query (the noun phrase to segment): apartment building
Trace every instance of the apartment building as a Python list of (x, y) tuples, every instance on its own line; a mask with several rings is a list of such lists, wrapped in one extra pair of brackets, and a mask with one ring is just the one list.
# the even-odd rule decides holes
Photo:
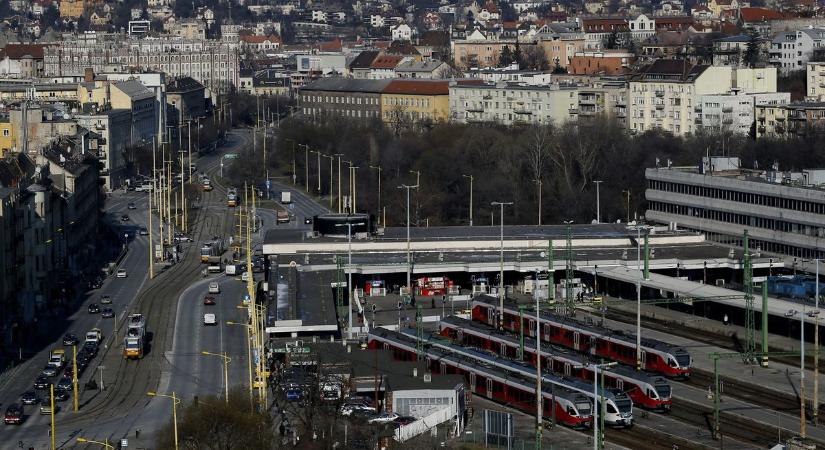
[(317, 119), (327, 116), (339, 116), (360, 119), (382, 119), (381, 93), (391, 80), (366, 80), (343, 78), (322, 78), (306, 85), (300, 89), (297, 97), (300, 110), (304, 116)]
[(695, 117), (696, 131), (702, 130), (713, 131), (728, 131), (743, 135), (750, 135), (756, 121), (756, 106), (767, 105), (784, 105), (790, 103), (790, 93), (785, 92), (761, 93), (743, 93), (738, 90), (722, 94), (712, 94), (698, 96), (695, 111)]
[(629, 89), (629, 129), (633, 132), (641, 132), (653, 129), (662, 129), (678, 135), (695, 132), (695, 107), (699, 96), (713, 94), (722, 94), (737, 88), (743, 93), (762, 92), (776, 92), (776, 70), (772, 68), (733, 68), (725, 66), (694, 65), (685, 60), (658, 60), (641, 70), (631, 81)]
[(825, 254), (825, 192), (819, 185), (825, 174), (822, 169), (802, 171), (796, 175), (779, 172), (741, 169), (738, 158), (712, 158), (697, 168), (648, 168), (645, 172), (647, 187), (645, 197), (649, 204), (645, 215), (646, 219), (704, 233), (708, 239), (728, 245), (741, 247), (743, 234), (746, 229), (751, 237), (751, 248), (767, 252), (806, 258), (822, 258)]
[(532, 40), (528, 41), (521, 41), (517, 38), (503, 38), (494, 33), (486, 32), (476, 29), (463, 39), (453, 39), (452, 44), (453, 61), (455, 66), (460, 69), (497, 67), (500, 55), (504, 47), (509, 47), (514, 50), (517, 44), (523, 53), (527, 47), (537, 45)]
[(603, 119), (614, 120), (622, 127), (627, 128), (628, 102), (628, 83), (621, 81), (610, 81), (606, 82), (596, 82), (589, 86), (578, 86), (578, 103), (577, 116), (580, 123), (584, 123), (596, 119)]
[(810, 58), (814, 50), (821, 47), (825, 44), (825, 28), (806, 28), (795, 31), (786, 31), (778, 33), (771, 42), (769, 52), (769, 62), (783, 73), (786, 73), (797, 70), (806, 70), (806, 64)]
[(91, 131), (97, 135), (96, 141), (92, 146), (101, 164), (100, 177), (106, 190), (111, 191), (124, 185), (127, 177), (128, 179), (127, 166), (129, 160), (128, 145), (132, 127), (132, 120), (131, 111), (124, 109), (100, 109), (84, 114), (76, 115), (77, 124)]
[(808, 99), (816, 101), (821, 101), (825, 100), (825, 62), (808, 62), (806, 65), (806, 80), (807, 88), (806, 95)]
[(417, 80), (397, 79), (389, 82), (381, 93), (382, 120), (393, 128), (407, 124), (423, 124), (441, 122), (446, 122), (450, 117), (449, 90), (449, 80)]
[(450, 119), (460, 123), (497, 123), (505, 125), (528, 124), (560, 124), (575, 116), (578, 103), (578, 92), (576, 88), (556, 85), (542, 86), (532, 86), (502, 82), (491, 84), (469, 84), (449, 83)]
[(820, 134), (825, 132), (825, 102), (797, 102), (783, 105), (759, 105), (755, 106), (756, 116), (756, 138), (764, 137), (785, 138), (803, 135)]
[(237, 42), (210, 40), (188, 39), (168, 36), (160, 38), (128, 39), (124, 35), (114, 34), (102, 34), (87, 38), (66, 39), (53, 46), (46, 47), (44, 54), (44, 71), (47, 76), (80, 75), (90, 68), (95, 72), (126, 72), (136, 69), (144, 71), (160, 71), (171, 77), (184, 76), (191, 76), (215, 92), (227, 92), (230, 87), (238, 85), (239, 58)]

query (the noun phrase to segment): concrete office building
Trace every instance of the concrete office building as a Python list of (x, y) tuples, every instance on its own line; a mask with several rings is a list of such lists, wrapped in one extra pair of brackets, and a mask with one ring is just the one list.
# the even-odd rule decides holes
[(825, 256), (825, 169), (804, 170), (796, 173), (787, 172), (741, 169), (738, 158), (705, 158), (701, 167), (679, 168), (646, 168), (647, 189), (645, 195), (648, 202), (648, 209), (645, 214), (647, 220), (660, 223), (673, 224), (679, 227), (704, 233), (709, 240), (737, 247), (742, 246), (743, 232), (747, 229), (752, 239), (750, 246), (754, 250), (805, 258), (821, 258)]

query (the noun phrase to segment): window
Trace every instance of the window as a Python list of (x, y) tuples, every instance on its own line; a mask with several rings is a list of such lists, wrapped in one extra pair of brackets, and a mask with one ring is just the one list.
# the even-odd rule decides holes
[(4, 129), (3, 132), (3, 136), (10, 136), (10, 130), (8, 129)]

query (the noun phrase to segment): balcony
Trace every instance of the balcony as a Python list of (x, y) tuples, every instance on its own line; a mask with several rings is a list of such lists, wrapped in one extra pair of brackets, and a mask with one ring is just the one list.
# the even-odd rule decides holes
[(722, 110), (723, 113), (731, 113), (733, 112), (733, 108), (731, 107), (723, 107)]
[(534, 113), (530, 110), (522, 108), (517, 108), (519, 109), (514, 109), (514, 113), (516, 114), (525, 115), (531, 115)]
[(481, 113), (484, 111), (483, 108), (477, 107), (468, 107), (466, 111), (470, 113)]
[(626, 112), (624, 110), (620, 109), (621, 110), (617, 110), (616, 115), (617, 117), (622, 118), (626, 118), (627, 116)]
[(486, 94), (481, 97), (485, 100), (490, 100), (492, 99), (492, 95), (490, 94)]
[(569, 108), (568, 112), (572, 115), (577, 115), (578, 113), (578, 109), (576, 108)]
[(733, 120), (731, 119), (723, 119), (722, 123), (725, 125), (731, 125), (733, 124)]
[(665, 106), (662, 102), (661, 104), (655, 104), (655, 108), (658, 110), (662, 110), (666, 107)]
[(658, 90), (656, 91), (655, 92), (655, 96), (658, 97), (664, 97), (665, 93), (663, 90)]
[(697, 117), (695, 120), (695, 124), (697, 125), (701, 125), (702, 123), (702, 119)]

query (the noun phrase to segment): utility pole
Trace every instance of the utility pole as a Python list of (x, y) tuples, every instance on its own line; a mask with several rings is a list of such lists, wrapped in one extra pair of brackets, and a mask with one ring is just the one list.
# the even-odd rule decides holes
[[(638, 279), (636, 283), (637, 302), (636, 321), (636, 370), (640, 372), (642, 368), (641, 349), (641, 329), (640, 325), (641, 319), (641, 279)], [(641, 227), (637, 227), (637, 272), (640, 278), (643, 276), (640, 266), (641, 252), (641, 245), (640, 241)]]
[(600, 218), (600, 189), (599, 191), (600, 184), (604, 181), (598, 180), (594, 180), (593, 182), (596, 186), (596, 224), (601, 223)]
[(500, 262), (499, 296), (499, 314), (498, 327), (500, 331), (504, 331), (504, 300), (505, 296), (504, 285), (504, 240), (503, 225), (504, 221), (503, 217), (504, 206), (508, 206), (513, 205), (513, 202), (491, 202), (491, 206), (500, 206)]
[(538, 203), (537, 204), (538, 213), (537, 220), (537, 225), (541, 226), (542, 222), (541, 205), (542, 207), (542, 181), (539, 177), (538, 179), (534, 180), (537, 184)]
[(555, 300), (555, 278), (554, 269), (555, 265), (554, 256), (554, 248), (552, 239), (548, 239), (548, 244), (548, 300)]
[[(331, 154), (332, 155), (324, 155), (325, 158), (329, 158), (330, 162), (330, 167), (329, 196), (329, 201), (330, 211), (333, 207), (333, 199), (334, 199), (333, 195), (334, 187), (333, 181), (334, 174), (333, 165), (335, 156)], [(339, 197), (341, 192), (338, 192)]]
[[(744, 262), (743, 267), (746, 319), (746, 331), (745, 356), (748, 361), (753, 363), (756, 349), (755, 338), (755, 320), (753, 290), (753, 282), (752, 280), (753, 274), (751, 258), (749, 247), (749, 238), (748, 231), (744, 229), (743, 244), (743, 258)], [(767, 313), (763, 310), (763, 314)]]
[(153, 176), (152, 191), (148, 197), (149, 208), (148, 209), (148, 229), (149, 251), (148, 259), (149, 261), (149, 278), (150, 280), (154, 278), (154, 266), (153, 231), (152, 214), (153, 216), (152, 207), (152, 198), (155, 194), (156, 188), (154, 181), (155, 177), (154, 169), (155, 147), (155, 138), (153, 135), (153, 148), (152, 152), (153, 158)]
[[(371, 165), (368, 167), (375, 169), (377, 169), (378, 173), (378, 180), (377, 197), (378, 203), (379, 219), (379, 223), (381, 223), (380, 218), (380, 213), (382, 205), (381, 200), (381, 176), (382, 168), (379, 164), (375, 166)], [(385, 222), (383, 225), (386, 226)]]
[(353, 214), (357, 212), (356, 201), (357, 192), (356, 187), (356, 170), (359, 169), (359, 166), (354, 166), (350, 162), (350, 169), (351, 173), (350, 177), (351, 187), (351, 211)]
[[(536, 344), (536, 398), (538, 399), (536, 413), (536, 433), (535, 450), (541, 450), (542, 446), (541, 442), (542, 438), (543, 410), (542, 374), (541, 363), (541, 346), (542, 332), (540, 318), (539, 298), (537, 289), (534, 289), (535, 304), (536, 334), (535, 338)], [(538, 270), (536, 273), (536, 284), (538, 284)], [(553, 408), (556, 408), (554, 403)]]
[(573, 262), (572, 239), (572, 226), (573, 220), (569, 221), (564, 221), (566, 228), (566, 265), (565, 288), (565, 300), (566, 312), (568, 316), (575, 316), (575, 304), (573, 294), (573, 279), (574, 275)]
[(411, 254), (410, 231), (410, 189), (417, 189), (419, 185), (402, 185), (397, 188), (400, 189), (406, 189), (407, 209), (406, 227), (407, 229), (407, 270), (406, 279), (407, 287), (411, 295), (412, 292), (411, 279), (411, 269), (412, 265)]
[(815, 259), (816, 267), (815, 303), (814, 350), (814, 381), (813, 406), (813, 415), (812, 420), (815, 427), (818, 425), (819, 399), (819, 330), (818, 326), (819, 308), (819, 259)]

